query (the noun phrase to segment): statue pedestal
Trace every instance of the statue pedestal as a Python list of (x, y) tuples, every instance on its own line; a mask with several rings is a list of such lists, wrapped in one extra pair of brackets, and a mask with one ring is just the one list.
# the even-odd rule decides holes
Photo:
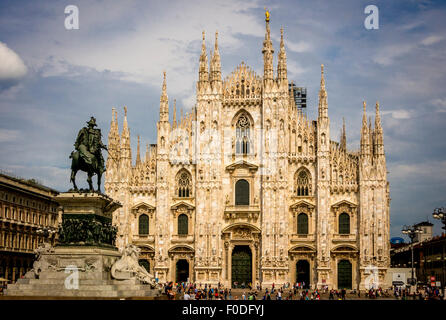
[(116, 235), (116, 228), (112, 226), (112, 213), (122, 205), (105, 195), (96, 193), (88, 193), (68, 192), (59, 194), (55, 199), (61, 206), (63, 211), (61, 228), (59, 233), (58, 246), (92, 246), (107, 247), (116, 250), (114, 243)]
[[(122, 205), (105, 195), (93, 193), (63, 193), (55, 198), (63, 208), (62, 222), (59, 234), (59, 243), (54, 247), (46, 243), (41, 243), (36, 250), (37, 259), (33, 265), (33, 269), (15, 283), (8, 285), (4, 295), (11, 296), (36, 296), (69, 297), (156, 297), (160, 296), (160, 290), (142, 282), (138, 262), (137, 252), (133, 249), (134, 255), (129, 257), (128, 250), (121, 254), (114, 245), (116, 233), (111, 224), (112, 212)], [(113, 271), (124, 273), (125, 277), (120, 276), (120, 280), (113, 278)], [(126, 268), (130, 264), (133, 268)]]

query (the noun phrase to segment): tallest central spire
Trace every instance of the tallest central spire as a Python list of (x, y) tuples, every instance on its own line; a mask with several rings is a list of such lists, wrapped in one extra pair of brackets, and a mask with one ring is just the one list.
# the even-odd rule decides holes
[(265, 40), (270, 40), (270, 28), (269, 24), (270, 20), (270, 15), (269, 11), (265, 8), (265, 15), (266, 27), (266, 31)]
[(262, 51), (264, 59), (264, 80), (267, 82), (272, 81), (274, 77), (273, 72), (273, 55), (274, 51), (272, 45), (270, 33), (270, 28), (269, 24), (270, 20), (270, 15), (269, 11), (265, 9), (265, 16), (266, 28), (265, 39), (263, 43), (263, 47)]

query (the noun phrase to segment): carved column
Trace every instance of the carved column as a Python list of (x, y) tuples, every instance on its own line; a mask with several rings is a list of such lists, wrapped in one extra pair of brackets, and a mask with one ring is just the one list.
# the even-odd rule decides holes
[(253, 243), (252, 242), (249, 246), (251, 250), (252, 254), (252, 287), (254, 288), (257, 282), (256, 269), (256, 264), (257, 256), (255, 247)]
[(232, 288), (232, 252), (234, 248), (234, 245), (232, 244), (229, 245), (228, 256), (228, 279), (229, 287)]
[(229, 254), (228, 256), (229, 248), (229, 243), (230, 242), (226, 241), (224, 243), (224, 261), (225, 265), (223, 269), (224, 274), (223, 275), (223, 279), (228, 280), (229, 280), (228, 268), (229, 264)]

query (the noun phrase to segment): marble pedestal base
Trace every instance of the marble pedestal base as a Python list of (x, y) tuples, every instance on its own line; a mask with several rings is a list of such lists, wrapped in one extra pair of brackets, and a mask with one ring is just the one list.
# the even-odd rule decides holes
[(112, 279), (110, 275), (110, 268), (122, 255), (116, 250), (97, 247), (55, 247), (53, 252), (43, 253), (38, 261), (40, 270), (35, 270), (38, 274), (37, 278), (32, 271), (23, 278), (18, 280), (15, 284), (8, 285), (5, 291), (5, 296), (42, 296), (65, 297), (155, 297), (160, 295), (160, 289), (152, 289), (150, 285), (143, 284), (135, 278), (126, 280), (120, 280)]

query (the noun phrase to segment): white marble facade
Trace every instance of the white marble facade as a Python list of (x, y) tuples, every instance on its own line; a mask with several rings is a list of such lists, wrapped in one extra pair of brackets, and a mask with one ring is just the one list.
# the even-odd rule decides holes
[(133, 164), (126, 108), (121, 135), (118, 130), (117, 110), (113, 109), (105, 187), (107, 194), (122, 203), (123, 207), (115, 212), (114, 222), (119, 228), (117, 246), (132, 243), (142, 248), (142, 260), (161, 281), (175, 281), (187, 278), (192, 282), (231, 285), (234, 281), (234, 254), (242, 246), (250, 255), (252, 283), (266, 286), (305, 279), (314, 287), (326, 285), (330, 288), (351, 287), (360, 289), (374, 284), (383, 286), (384, 277), (389, 265), (389, 190), (378, 102), (374, 126), (366, 118), (364, 101), (360, 150), (352, 151), (346, 149), (345, 124), (339, 143), (331, 140), (324, 72), (322, 68), (317, 121), (312, 121), (297, 110), (288, 87), (286, 55), (282, 31), (276, 75), (273, 70), (273, 51), (268, 16), (262, 53), (264, 62), (263, 76), (259, 76), (243, 62), (223, 80), (216, 33), (214, 50), (207, 56), (204, 38), (200, 57), (196, 104), (192, 111), (177, 120), (175, 102), (173, 120), (169, 122), (169, 106), (166, 75), (163, 82), (157, 131), (157, 143), (147, 146), (145, 157), (141, 157), (139, 135), (136, 160)]

